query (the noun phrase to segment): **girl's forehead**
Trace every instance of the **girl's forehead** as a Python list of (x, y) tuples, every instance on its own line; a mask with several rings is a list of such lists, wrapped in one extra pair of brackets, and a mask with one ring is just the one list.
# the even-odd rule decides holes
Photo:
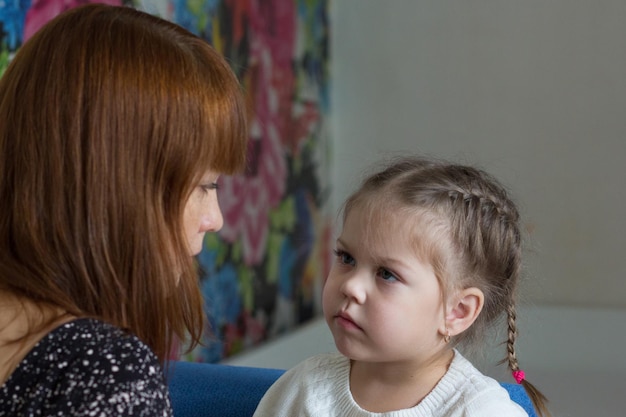
[(408, 237), (415, 232), (415, 228), (419, 226), (422, 215), (419, 210), (413, 210), (390, 202), (387, 204), (381, 200), (375, 202), (363, 203), (352, 206), (345, 214), (344, 223), (344, 228), (350, 223), (354, 224), (366, 235), (370, 235), (381, 238), (393, 234)]
[(396, 247), (399, 245), (407, 246), (412, 244), (413, 226), (411, 220), (403, 219), (401, 215), (393, 211), (384, 213), (379, 211), (364, 210), (362, 207), (356, 207), (347, 214), (340, 236), (340, 240), (353, 245), (360, 244), (371, 252), (383, 252), (388, 251), (391, 246)]
[(418, 208), (409, 208), (392, 204), (386, 205), (379, 203), (374, 205), (368, 204), (359, 204), (352, 207), (345, 215), (343, 228), (340, 235), (340, 239), (358, 239), (354, 244), (362, 244), (366, 251), (373, 255), (377, 253), (386, 253), (399, 245), (410, 248), (415, 255), (422, 261), (429, 262), (435, 253), (447, 246), (446, 242), (449, 238), (446, 225), (437, 214)]

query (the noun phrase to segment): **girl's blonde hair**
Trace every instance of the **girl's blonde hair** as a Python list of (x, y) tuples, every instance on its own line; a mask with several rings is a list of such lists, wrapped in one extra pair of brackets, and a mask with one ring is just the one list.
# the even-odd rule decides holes
[[(416, 254), (431, 263), (445, 295), (456, 288), (478, 287), (484, 294), (484, 307), (473, 325), (464, 332), (456, 336), (454, 341), (471, 347), (483, 340), (485, 331), (501, 317), (505, 316), (508, 328), (506, 361), (512, 372), (519, 372), (515, 346), (517, 335), (515, 303), (522, 262), (522, 243), (519, 212), (505, 189), (494, 177), (477, 168), (433, 160), (409, 157), (395, 160), (383, 169), (365, 180), (359, 190), (349, 197), (344, 206), (344, 219), (354, 207), (365, 209), (371, 221), (365, 233), (379, 233), (376, 226), (390, 216), (399, 216), (413, 232)], [(549, 416), (544, 395), (524, 379), (522, 382), (541, 417)]]
[(190, 348), (199, 342), (204, 326), (203, 300), (197, 284), (198, 276), (182, 225), (185, 202), (206, 169), (228, 174), (244, 169), (247, 140), (246, 111), (241, 87), (226, 61), (206, 42), (173, 23), (127, 7), (89, 5), (73, 9), (52, 20), (21, 47), (0, 81), (0, 274), (0, 288), (37, 303), (59, 307), (72, 315), (98, 318), (132, 331), (151, 347), (162, 361), (166, 359), (175, 338), (191, 339)]

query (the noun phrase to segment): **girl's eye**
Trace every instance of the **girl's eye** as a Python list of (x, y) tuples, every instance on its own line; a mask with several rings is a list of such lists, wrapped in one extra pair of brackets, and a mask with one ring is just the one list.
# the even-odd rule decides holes
[(384, 268), (380, 268), (379, 270), (379, 274), (382, 279), (389, 282), (393, 282), (398, 281), (398, 279), (393, 273), (388, 270)]
[(340, 263), (346, 265), (354, 266), (355, 265), (355, 261), (353, 257), (346, 252), (336, 249), (338, 250), (334, 250), (335, 255)]

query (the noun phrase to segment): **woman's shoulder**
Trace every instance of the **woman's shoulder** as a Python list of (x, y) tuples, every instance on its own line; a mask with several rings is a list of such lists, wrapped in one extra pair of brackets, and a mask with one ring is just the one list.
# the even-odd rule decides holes
[[(108, 323), (98, 320), (86, 318), (81, 318), (66, 323), (58, 327), (41, 340), (26, 357), (24, 362), (42, 365), (54, 365), (53, 368), (67, 372), (73, 369), (77, 374), (94, 375), (110, 374), (109, 379), (123, 379), (144, 374), (151, 377), (162, 373), (158, 360), (150, 348), (132, 334)], [(98, 372), (94, 372), (94, 367), (98, 368)]]
[(129, 408), (141, 409), (154, 407), (155, 415), (167, 415), (171, 414), (166, 382), (158, 360), (151, 350), (135, 336), (115, 326), (93, 319), (77, 319), (57, 327), (37, 343), (15, 370), (0, 391), (0, 410), (5, 410), (10, 399), (17, 399), (10, 404), (15, 407), (26, 406), (45, 410), (52, 406), (58, 411), (79, 415), (95, 412), (99, 415), (124, 414), (120, 412)]
[(133, 334), (109, 323), (94, 319), (86, 318), (80, 318), (61, 325), (46, 336), (40, 343), (44, 349), (50, 351), (50, 354), (64, 354), (75, 357), (91, 357), (95, 359), (106, 359), (114, 365), (117, 360), (126, 362), (138, 360), (142, 362), (158, 361), (152, 350)]

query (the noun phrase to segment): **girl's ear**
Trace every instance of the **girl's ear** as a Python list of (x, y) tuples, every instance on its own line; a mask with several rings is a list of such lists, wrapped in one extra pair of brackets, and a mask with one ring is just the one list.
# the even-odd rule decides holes
[(482, 310), (484, 303), (484, 295), (482, 291), (475, 287), (470, 287), (456, 292), (453, 297), (450, 297), (449, 303), (446, 308), (446, 313), (445, 320), (446, 328), (441, 334), (454, 336), (463, 332), (472, 325)]

